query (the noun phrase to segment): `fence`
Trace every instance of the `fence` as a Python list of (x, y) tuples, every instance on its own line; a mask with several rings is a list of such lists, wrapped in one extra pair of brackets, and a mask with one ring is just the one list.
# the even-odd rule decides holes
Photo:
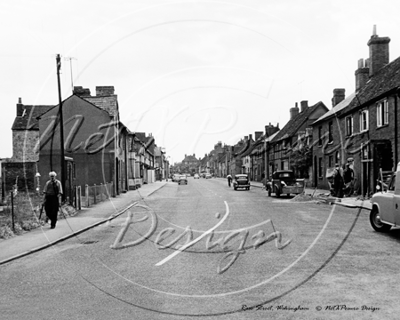
[(81, 188), (79, 187), (76, 188), (76, 192), (77, 198), (75, 202), (76, 208), (78, 208), (77, 205), (86, 207), (90, 207), (92, 205), (103, 201), (115, 196), (114, 193), (114, 187), (113, 182), (104, 184), (89, 186), (85, 184), (84, 195), (82, 195)]
[(37, 193), (29, 192), (18, 192), (14, 190), (6, 193), (2, 203), (0, 205), (0, 238), (7, 238), (7, 230), (15, 232), (21, 232), (24, 230), (30, 230), (39, 226), (38, 218), (39, 216), (39, 208), (43, 200), (43, 197)]

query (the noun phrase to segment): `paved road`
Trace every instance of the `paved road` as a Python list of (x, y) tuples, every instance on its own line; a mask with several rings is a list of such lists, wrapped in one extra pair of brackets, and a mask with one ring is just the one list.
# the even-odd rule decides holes
[[(0, 295), (0, 302), (5, 319), (196, 319), (200, 315), (208, 319), (316, 319), (367, 319), (371, 317), (390, 319), (398, 312), (399, 279), (391, 277), (397, 273), (400, 234), (396, 230), (388, 235), (377, 234), (369, 227), (367, 215), (356, 210), (307, 202), (295, 202), (290, 198), (277, 199), (268, 197), (260, 188), (253, 188), (249, 191), (235, 191), (222, 180), (190, 179), (187, 186), (171, 182), (130, 210), (132, 222), (127, 224), (128, 212), (109, 222), (45, 250), (12, 262), (2, 267), (1, 288), (11, 288)], [(345, 304), (350, 307), (366, 305), (380, 310), (329, 311), (324, 308), (338, 304)], [(381, 297), (389, 285), (390, 297)], [(255, 310), (256, 305), (262, 305), (263, 310)], [(318, 306), (324, 307), (323, 311), (315, 311)]]

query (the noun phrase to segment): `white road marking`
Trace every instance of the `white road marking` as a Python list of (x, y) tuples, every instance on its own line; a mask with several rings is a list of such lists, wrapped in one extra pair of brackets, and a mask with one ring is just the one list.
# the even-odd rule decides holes
[(160, 266), (162, 265), (183, 251), (189, 247), (193, 245), (199, 241), (203, 238), (221, 225), (229, 215), (229, 208), (226, 201), (224, 201), (226, 208), (226, 212), (224, 216), (215, 226), (208, 230), (198, 237), (180, 248), (156, 264), (155, 266)]

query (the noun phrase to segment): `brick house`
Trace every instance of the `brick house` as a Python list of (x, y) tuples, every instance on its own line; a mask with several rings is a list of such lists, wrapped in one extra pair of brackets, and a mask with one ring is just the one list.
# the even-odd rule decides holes
[[(65, 181), (65, 194), (72, 199), (74, 186), (96, 185), (113, 182), (115, 195), (128, 189), (127, 166), (127, 128), (120, 122), (116, 116), (96, 106), (80, 96), (73, 95), (62, 102), (63, 110), (64, 151)], [(59, 104), (38, 117), (40, 135), (38, 148), (39, 154), (38, 168), (41, 175), (40, 182), (42, 186), (47, 179), (48, 172), (54, 170), (60, 175), (61, 161), (59, 114)]]
[(265, 133), (261, 132), (256, 132), (255, 135), (256, 139), (250, 154), (251, 171), (250, 180), (257, 181), (261, 182), (265, 175), (266, 151), (265, 153), (266, 147), (266, 143), (271, 141), (276, 134), (279, 130), (279, 124), (276, 126), (270, 124), (265, 126)]
[(327, 177), (333, 170), (336, 164), (342, 164), (346, 156), (343, 152), (343, 146), (345, 142), (341, 123), (340, 114), (352, 101), (356, 97), (354, 92), (345, 99), (345, 89), (333, 89), (332, 108), (328, 112), (323, 115), (312, 124), (313, 130), (312, 154), (313, 156), (313, 177), (312, 186), (324, 189), (329, 189), (329, 183)]
[(377, 180), (381, 178), (381, 170), (383, 174), (394, 171), (399, 159), (399, 119), (400, 57), (389, 63), (389, 46), (390, 38), (377, 36), (375, 29), (367, 44), (369, 48), (369, 56), (367, 60), (360, 59), (355, 73), (356, 77), (356, 96), (344, 110), (339, 115), (341, 131), (345, 137), (343, 148), (344, 160), (352, 157), (356, 178), (359, 182), (358, 193), (366, 197), (375, 191)]
[[(293, 159), (296, 150), (299, 150), (299, 141), (305, 137), (311, 135), (312, 129), (312, 124), (319, 118), (329, 110), (321, 101), (309, 107), (307, 101), (301, 101), (301, 110), (299, 110), (297, 102), (290, 110), (290, 119), (287, 123), (274, 137), (267, 145), (267, 160), (268, 164), (267, 171), (268, 175), (269, 175), (276, 170), (293, 169), (298, 177), (303, 177), (308, 174), (308, 178), (312, 175), (312, 171), (304, 173), (299, 171), (295, 164)], [(309, 138), (307, 144), (311, 143)], [(310, 170), (312, 166), (310, 163)]]
[(155, 181), (155, 141), (154, 137), (150, 134), (148, 135), (144, 132), (135, 132), (135, 136), (141, 143), (137, 152), (137, 158), (139, 165), (139, 175), (143, 183), (151, 183)]
[(195, 154), (191, 155), (189, 155), (185, 154), (185, 156), (181, 163), (181, 169), (183, 172), (181, 173), (189, 173), (193, 175), (198, 172), (199, 168), (199, 165), (200, 161), (196, 158)]

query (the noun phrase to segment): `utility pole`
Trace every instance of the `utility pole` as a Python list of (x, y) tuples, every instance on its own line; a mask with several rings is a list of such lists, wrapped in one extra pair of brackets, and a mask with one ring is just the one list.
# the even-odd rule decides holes
[(57, 54), (56, 58), (57, 74), (58, 85), (59, 107), (59, 111), (58, 109), (59, 114), (58, 116), (60, 128), (60, 145), (61, 167), (61, 183), (63, 191), (62, 198), (63, 203), (65, 200), (65, 171), (64, 164), (65, 160), (64, 149), (64, 142), (63, 121), (62, 101), (61, 94), (60, 72), (61, 66), (61, 61), (60, 54)]

